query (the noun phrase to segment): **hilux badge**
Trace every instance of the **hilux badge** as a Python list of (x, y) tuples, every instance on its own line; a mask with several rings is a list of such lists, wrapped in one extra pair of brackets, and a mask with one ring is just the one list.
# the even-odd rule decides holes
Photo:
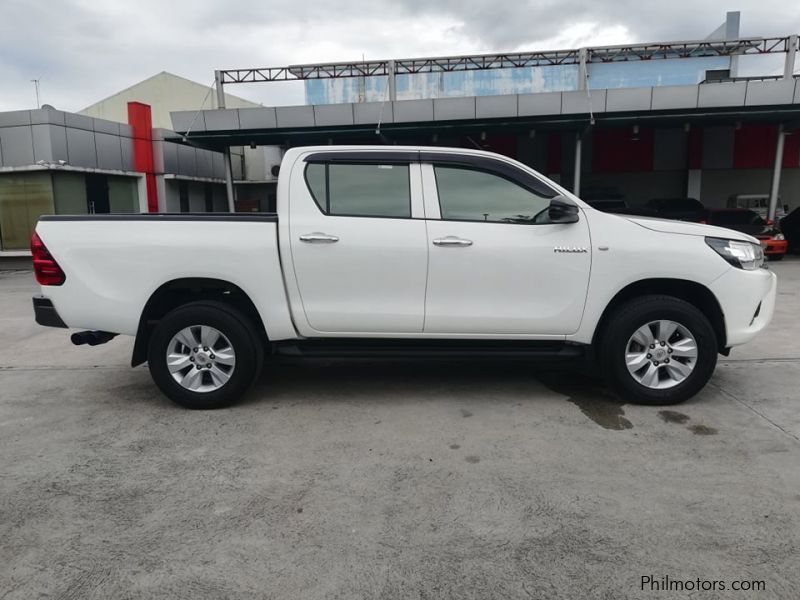
[(557, 246), (553, 248), (555, 253), (587, 253), (588, 249), (585, 247), (581, 247), (571, 246), (573, 247), (565, 246)]

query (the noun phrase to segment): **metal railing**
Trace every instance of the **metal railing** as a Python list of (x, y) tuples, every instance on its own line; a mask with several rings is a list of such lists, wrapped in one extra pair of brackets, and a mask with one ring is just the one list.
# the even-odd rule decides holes
[(795, 52), (797, 45), (797, 35), (779, 37), (763, 38), (749, 38), (721, 41), (708, 40), (626, 45), (566, 50), (437, 57), (295, 65), (291, 66), (219, 70), (220, 83), (225, 84), (380, 76), (549, 66), (670, 59), (774, 54)]

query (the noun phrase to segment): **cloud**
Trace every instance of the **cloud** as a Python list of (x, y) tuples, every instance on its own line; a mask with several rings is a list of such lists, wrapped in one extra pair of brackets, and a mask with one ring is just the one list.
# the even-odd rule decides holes
[[(32, 79), (41, 78), (42, 100), (65, 110), (77, 110), (164, 69), (209, 85), (215, 68), (269, 66), (366, 58), (403, 57), (571, 47), (704, 37), (724, 20), (726, 3), (715, 0), (703, 3), (678, 0), (657, 3), (627, 0), (493, 0), (388, 0), (329, 2), (286, 0), (247, 2), (243, 0), (139, 0), (135, 2), (79, 0), (46, 3), (23, 0), (0, 0), (0, 110), (27, 108), (34, 104)], [(800, 3), (740, 1), (744, 35), (783, 35), (800, 31)], [(229, 92), (267, 104), (302, 103), (302, 86), (295, 83), (233, 86)]]

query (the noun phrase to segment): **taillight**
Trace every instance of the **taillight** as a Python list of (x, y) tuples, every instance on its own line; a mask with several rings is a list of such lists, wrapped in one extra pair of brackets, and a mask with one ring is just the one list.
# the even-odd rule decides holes
[(65, 280), (65, 275), (36, 232), (34, 232), (31, 238), (31, 249), (35, 278), (40, 285), (58, 286), (63, 284)]

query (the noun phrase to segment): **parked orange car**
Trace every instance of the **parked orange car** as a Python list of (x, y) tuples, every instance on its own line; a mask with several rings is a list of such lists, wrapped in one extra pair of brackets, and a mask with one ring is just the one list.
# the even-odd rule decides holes
[(779, 260), (784, 257), (788, 249), (788, 244), (782, 232), (770, 222), (765, 221), (759, 214), (752, 210), (746, 209), (706, 209), (706, 220), (708, 224), (723, 227), (751, 235), (760, 240), (766, 256), (771, 260)]

